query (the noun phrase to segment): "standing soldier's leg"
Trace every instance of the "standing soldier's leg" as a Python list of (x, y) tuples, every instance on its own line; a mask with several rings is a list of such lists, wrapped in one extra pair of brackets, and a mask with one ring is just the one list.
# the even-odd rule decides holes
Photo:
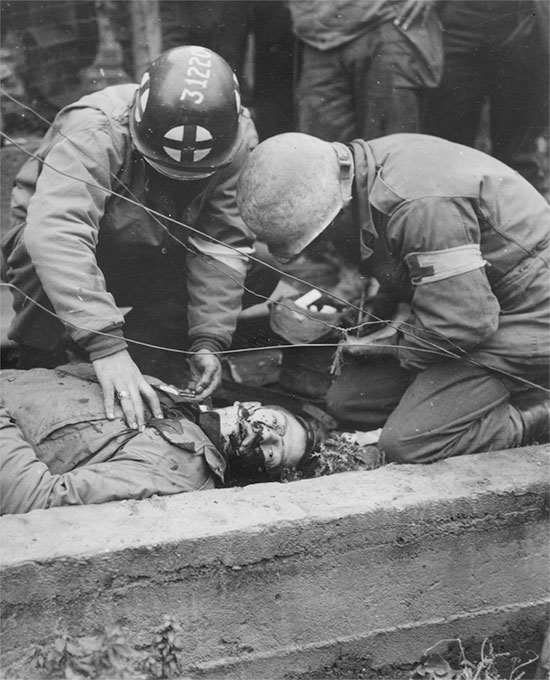
[(441, 18), (444, 31), (444, 65), (442, 81), (439, 86), (427, 94), (423, 132), (469, 146), (474, 146), (480, 121), (482, 108), (494, 76), (492, 63), (493, 59), (486, 41), (486, 25), (493, 25), (491, 9), (488, 3), (469, 2), (447, 2), (441, 4)]
[(301, 50), (300, 69), (297, 88), (296, 99), (299, 131), (325, 140), (346, 142), (356, 137), (354, 96), (349, 78), (341, 58), (342, 48), (338, 47), (327, 51), (318, 50), (302, 43)]
[[(420, 132), (421, 96), (423, 89), (422, 80), (417, 64), (418, 57), (412, 45), (402, 33), (390, 22), (386, 22), (366, 36), (358, 40), (348, 48), (357, 52), (350, 67), (350, 72), (354, 82), (354, 89), (356, 124), (356, 136), (367, 140), (390, 134), (408, 132)], [(363, 56), (358, 52), (359, 48), (363, 50)], [(368, 46), (368, 60), (365, 50)]]
[(491, 138), (493, 155), (517, 171), (540, 190), (544, 182), (544, 170), (540, 153), (537, 153), (537, 140), (548, 132), (548, 85), (549, 75), (548, 52), (548, 35), (545, 44), (537, 25), (538, 17), (528, 10), (520, 15), (509, 38), (500, 45), (497, 72), (491, 87)]

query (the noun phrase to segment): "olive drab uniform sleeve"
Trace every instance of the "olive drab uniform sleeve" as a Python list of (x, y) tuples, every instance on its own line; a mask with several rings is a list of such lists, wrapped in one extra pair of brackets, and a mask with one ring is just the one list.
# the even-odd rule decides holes
[(387, 226), (387, 238), (393, 253), (405, 262), (413, 288), (412, 308), (413, 312), (399, 342), (398, 358), (402, 366), (412, 370), (422, 370), (442, 360), (446, 353), (452, 356), (460, 356), (470, 351), (493, 334), (498, 329), (500, 308), (487, 278), (484, 261), (479, 248), (480, 237), (478, 224), (472, 204), (466, 199), (451, 199), (435, 197), (408, 201), (392, 215)]
[(548, 355), (548, 222), (550, 210), (547, 202), (527, 181), (499, 161), (477, 150), (425, 135), (395, 134), (365, 142), (358, 140), (353, 142), (356, 176), (356, 203), (361, 226), (361, 256), (364, 262), (376, 264), (378, 246), (390, 273), (400, 272), (404, 277), (398, 292), (411, 306), (411, 317), (400, 328), (398, 356), (402, 366), (415, 372), (423, 370), (448, 357), (466, 357), (491, 369), (533, 375), (542, 370)]
[[(12, 195), (13, 226), (2, 242), (6, 257), (6, 279), (23, 292), (14, 292), (15, 317), (8, 336), (18, 344), (49, 351), (62, 347), (65, 332), (87, 352), (91, 360), (114, 354), (127, 346), (123, 333), (124, 318), (115, 301), (123, 306), (139, 307), (143, 300), (142, 284), (147, 292), (164, 277), (187, 282), (189, 296), (176, 286), (183, 313), (188, 312), (189, 337), (194, 348), (222, 349), (229, 345), (240, 309), (243, 286), (254, 238), (241, 219), (236, 205), (235, 188), (237, 177), (250, 149), (257, 143), (257, 136), (248, 112), (242, 109), (238, 122), (240, 131), (235, 155), (229, 165), (214, 173), (205, 191), (194, 197), (195, 183), (165, 179), (174, 186), (185, 212), (165, 209), (161, 174), (157, 183), (149, 182), (143, 159), (134, 151), (129, 129), (129, 113), (137, 85), (119, 85), (88, 95), (59, 113), (35, 155), (19, 172)], [(166, 229), (162, 216), (176, 217), (193, 228), (189, 244), (193, 253), (187, 256), (184, 248), (177, 249), (171, 237), (174, 225)], [(28, 303), (28, 297), (54, 311), (58, 318), (37, 306)], [(160, 210), (161, 215), (150, 214), (148, 207)]]
[[(241, 307), (241, 300), (248, 267), (248, 255), (253, 252), (254, 237), (242, 220), (236, 203), (236, 187), (240, 172), (251, 150), (257, 143), (257, 134), (249, 113), (245, 109), (241, 115), (242, 142), (231, 164), (218, 173), (219, 177), (206, 201), (195, 226), (205, 234), (205, 239), (195, 233), (190, 238), (189, 242), (193, 249), (186, 258), (189, 301), (188, 306), (189, 337), (192, 349), (207, 348), (214, 350), (226, 349), (230, 344)], [(208, 240), (211, 235), (216, 241)]]
[[(101, 353), (106, 340), (95, 332), (110, 332), (108, 354), (127, 347), (122, 335), (123, 317), (111, 294), (106, 290), (104, 277), (95, 259), (100, 226), (114, 181), (125, 159), (127, 138), (117, 131), (118, 123), (96, 109), (76, 106), (60, 113), (39, 152), (44, 161), (38, 170), (36, 160), (31, 160), (18, 175), (11, 204), (21, 203), (22, 218), (26, 211), (26, 224), (20, 228), (21, 245), (9, 254), (8, 262), (13, 272), (18, 270), (18, 251), (26, 249), (44, 291), (72, 339), (97, 358)], [(24, 308), (18, 312), (17, 324), (27, 327)], [(31, 197), (25, 197), (27, 183), (33, 190)], [(18, 209), (16, 205), (13, 210), (17, 222)]]

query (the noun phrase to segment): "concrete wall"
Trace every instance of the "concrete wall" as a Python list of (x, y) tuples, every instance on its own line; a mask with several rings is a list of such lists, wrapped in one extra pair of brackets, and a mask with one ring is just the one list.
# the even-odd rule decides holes
[(86, 507), (55, 509), (2, 518), (2, 666), (8, 679), (32, 644), (52, 641), (57, 625), (75, 635), (86, 635), (102, 624), (120, 621), (132, 645), (146, 644), (166, 613), (184, 626), (184, 664), (209, 677), (275, 678), (324, 666), (341, 653), (358, 654), (374, 666), (413, 661), (441, 637), (487, 636), (521, 620), (540, 625), (546, 617), (549, 564), (547, 496), (550, 446), (460, 457), (428, 466), (389, 466), (370, 472), (348, 473), (287, 484), (272, 484)]

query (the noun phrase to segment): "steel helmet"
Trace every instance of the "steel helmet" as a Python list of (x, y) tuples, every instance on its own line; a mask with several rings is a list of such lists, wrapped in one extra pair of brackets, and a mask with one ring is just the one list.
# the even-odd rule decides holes
[(151, 166), (166, 176), (177, 179), (191, 179), (204, 177), (229, 164), (240, 142), (239, 125), (239, 116), (241, 109), (240, 93), (237, 79), (227, 62), (217, 54), (202, 46), (183, 46), (168, 50), (153, 62), (142, 78), (130, 114), (130, 130), (133, 143)]
[(351, 187), (353, 172), (352, 154), (348, 147), (339, 143), (330, 143), (311, 136), (299, 133), (284, 133), (265, 140), (253, 150), (240, 175), (237, 190), (237, 201), (243, 219), (249, 228), (262, 240), (266, 242), (272, 255), (280, 261), (286, 261), (299, 253), (321, 233), (351, 199)]

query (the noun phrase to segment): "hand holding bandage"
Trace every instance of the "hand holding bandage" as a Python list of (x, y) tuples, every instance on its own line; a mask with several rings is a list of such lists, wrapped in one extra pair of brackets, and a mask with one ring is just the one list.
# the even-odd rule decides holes
[(347, 336), (342, 346), (344, 351), (349, 354), (356, 356), (367, 356), (396, 355), (397, 351), (398, 328), (409, 318), (411, 311), (410, 305), (406, 303), (399, 303), (395, 313), (391, 320), (387, 322), (383, 328), (368, 335), (363, 337)]

